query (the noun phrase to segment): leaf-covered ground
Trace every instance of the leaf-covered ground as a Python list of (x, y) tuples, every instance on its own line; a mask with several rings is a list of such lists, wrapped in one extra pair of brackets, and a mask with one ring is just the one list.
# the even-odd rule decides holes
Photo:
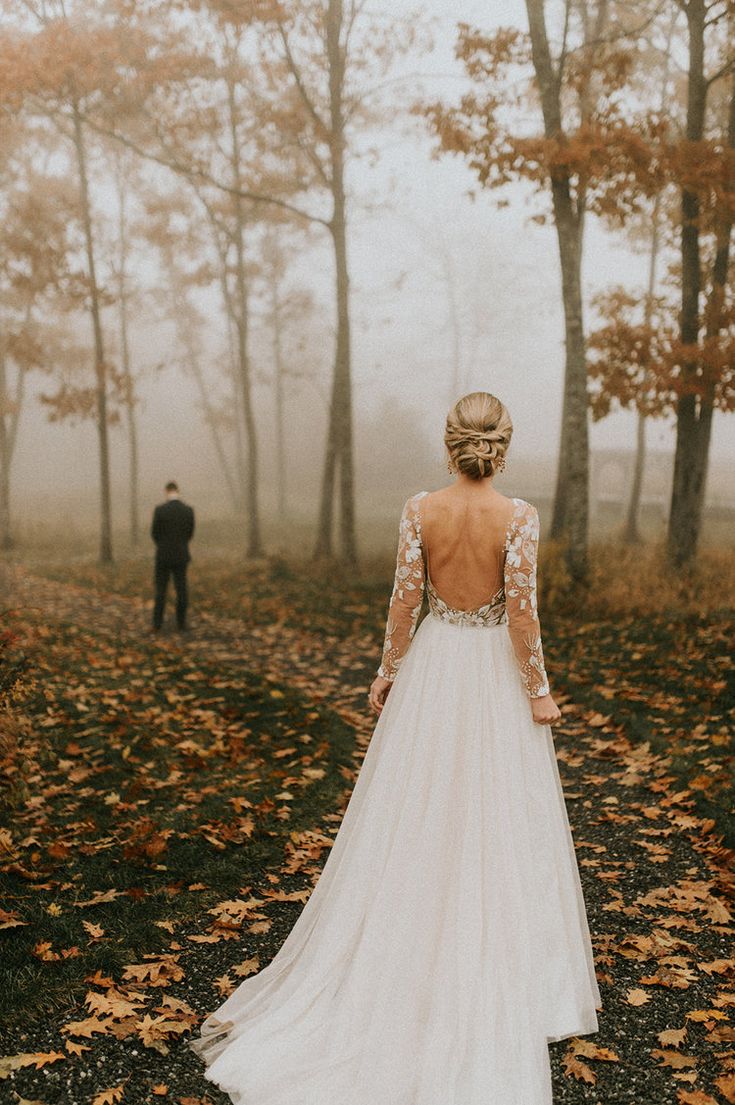
[[(149, 567), (134, 560), (104, 575), (80, 564), (77, 587), (4, 568), (5, 662), (24, 661), (24, 695), (0, 723), (11, 807), (0, 838), (3, 877), (2, 950), (5, 1058), (0, 1058), (0, 1102), (114, 1104), (223, 1102), (184, 1043), (191, 1030), (243, 977), (265, 965), (284, 940), (324, 863), (373, 725), (363, 701), (376, 661), (389, 581), (301, 575), (282, 563), (247, 570), (225, 559), (197, 564), (194, 579), (195, 616), (189, 637), (147, 635)], [(603, 1002), (599, 1035), (551, 1045), (556, 1102), (706, 1105), (735, 1101), (735, 964), (733, 960), (731, 814), (733, 760), (731, 614), (714, 618), (546, 619), (544, 627), (552, 679), (565, 713), (554, 737), (590, 917)]]
[[(669, 768), (692, 793), (698, 812), (714, 819), (727, 844), (735, 849), (735, 727), (732, 720), (735, 703), (735, 609), (716, 605), (723, 597), (723, 582), (733, 578), (731, 557), (700, 558), (700, 576), (655, 587), (660, 570), (654, 557), (622, 547), (613, 554), (622, 561), (616, 570), (610, 568), (610, 549), (593, 548), (594, 612), (584, 615), (573, 601), (554, 602), (555, 565), (544, 562), (542, 581), (553, 594), (542, 593), (543, 626), (553, 684), (596, 713), (612, 714), (634, 740), (650, 741), (655, 750), (673, 757)], [(323, 568), (277, 560), (243, 568), (237, 557), (227, 555), (196, 560), (192, 573), (195, 608), (206, 614), (233, 617), (263, 631), (275, 626), (322, 635), (321, 646), (327, 656), (336, 638), (367, 649), (367, 663), (372, 665), (382, 632), (392, 564), (373, 562), (357, 577), (347, 569), (334, 569), (326, 581)], [(43, 572), (106, 593), (112, 590), (139, 603), (151, 588), (149, 559), (132, 557), (109, 569), (81, 560), (74, 564), (44, 562)], [(627, 579), (633, 589), (631, 555), (644, 564), (640, 588), (655, 591), (653, 608), (620, 613)], [(320, 660), (318, 645), (313, 659), (319, 673), (329, 666)], [(640, 606), (639, 598), (631, 589), (630, 606)], [(663, 609), (668, 598), (674, 612)], [(607, 597), (614, 611), (605, 610)]]

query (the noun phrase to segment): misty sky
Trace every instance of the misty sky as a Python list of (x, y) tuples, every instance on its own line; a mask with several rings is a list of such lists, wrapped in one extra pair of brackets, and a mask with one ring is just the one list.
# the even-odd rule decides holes
[[(553, 227), (539, 227), (529, 221), (543, 201), (529, 199), (520, 187), (503, 195), (512, 202), (503, 210), (497, 208), (498, 193), (480, 193), (474, 202), (466, 195), (476, 181), (458, 159), (430, 160), (431, 138), (422, 136), (416, 123), (398, 124), (380, 136), (381, 159), (379, 165), (353, 164), (350, 184), (353, 195), (351, 265), (353, 275), (355, 412), (358, 427), (358, 470), (370, 471), (370, 455), (391, 450), (394, 444), (378, 433), (377, 412), (387, 403), (402, 408), (421, 433), (436, 441), (437, 479), (442, 480), (441, 426), (452, 395), (452, 332), (448, 314), (446, 272), (452, 270), (455, 292), (460, 300), (463, 371), (459, 393), (479, 388), (496, 392), (508, 404), (516, 427), (512, 452), (552, 466), (558, 443), (564, 354), (558, 264)], [(157, 497), (162, 481), (174, 475), (201, 497), (206, 489), (208, 507), (215, 511), (225, 503), (192, 384), (170, 366), (145, 380), (141, 421), (143, 442), (142, 489), (146, 500)], [(43, 413), (32, 403), (24, 416), (17, 454), (16, 514), (23, 514), (24, 500), (61, 504), (66, 511), (76, 500), (95, 501), (96, 444), (93, 426), (74, 429), (46, 423)], [(458, 19), (488, 27), (499, 23), (525, 23), (522, 3), (480, 3), (479, 0), (422, 0), (421, 9), (434, 20), (436, 52), (401, 63), (404, 73), (421, 74), (420, 85), (427, 94), (451, 97), (462, 88), (460, 70), (452, 55)], [(290, 415), (293, 454), (289, 462), (313, 474), (316, 494), (331, 357), (329, 317), (310, 360), (320, 375), (316, 382), (295, 386)], [(645, 259), (632, 255), (623, 238), (606, 235), (590, 220), (585, 252), (585, 282), (589, 291), (620, 281), (639, 286), (644, 280)], [(331, 310), (331, 256), (326, 241), (307, 247), (296, 265), (294, 281), (316, 289), (325, 314)], [(154, 308), (141, 310), (133, 351), (139, 365), (169, 361), (173, 339), (170, 328), (156, 324)], [(592, 427), (592, 447), (633, 447), (634, 417), (620, 413)], [(734, 419), (715, 415), (712, 460), (718, 466), (735, 460)], [(273, 430), (267, 384), (258, 389), (261, 438), (266, 457)], [(211, 318), (210, 347), (224, 349), (223, 323), (215, 298), (204, 302)], [(649, 426), (650, 447), (673, 449), (671, 424), (657, 422)], [(114, 484), (124, 480), (125, 451), (121, 432), (114, 431)], [(395, 98), (414, 99), (419, 78), (395, 84)], [(411, 0), (391, 0), (390, 11), (407, 14), (417, 8)], [(257, 347), (256, 366), (266, 376), (267, 358)], [(366, 439), (359, 427), (369, 422), (372, 436)], [(41, 390), (34, 379), (31, 393)]]

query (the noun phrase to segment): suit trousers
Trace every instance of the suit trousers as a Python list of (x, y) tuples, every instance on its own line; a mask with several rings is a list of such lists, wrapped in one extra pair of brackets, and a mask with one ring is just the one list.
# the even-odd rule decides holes
[(155, 585), (155, 597), (153, 617), (153, 625), (157, 630), (162, 626), (169, 579), (172, 575), (176, 596), (176, 618), (178, 629), (186, 629), (186, 617), (188, 602), (187, 571), (188, 566), (186, 562), (173, 564), (156, 560), (154, 577)]

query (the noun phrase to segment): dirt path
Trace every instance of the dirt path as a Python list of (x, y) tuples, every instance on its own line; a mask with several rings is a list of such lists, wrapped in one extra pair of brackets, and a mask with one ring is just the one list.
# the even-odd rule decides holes
[[(732, 858), (711, 833), (711, 825), (694, 815), (690, 792), (679, 790), (665, 759), (630, 741), (614, 716), (592, 715), (570, 702), (553, 734), (582, 877), (603, 1000), (599, 1036), (557, 1043), (551, 1049), (557, 1103), (712, 1105), (735, 1101), (734, 963), (732, 957)], [(162, 655), (200, 656), (231, 671), (236, 665), (297, 689), (307, 701), (331, 708), (354, 729), (357, 767), (374, 724), (365, 707), (366, 688), (376, 664), (375, 640), (330, 638), (280, 625), (251, 629), (239, 621), (201, 615), (190, 635), (154, 638), (149, 646)], [(93, 1087), (124, 1088), (110, 1105), (163, 1100), (185, 1104), (224, 1100), (199, 1077), (196, 1065), (180, 1043), (169, 1043), (167, 1055), (141, 1044), (138, 1035), (84, 1039), (86, 1050), (74, 1063), (90, 1067), (87, 1096), (83, 1077), (62, 1075), (63, 1062), (44, 1064), (39, 1072), (24, 1067), (0, 1085), (0, 1101), (17, 1102), (19, 1096), (49, 1104), (94, 1101)], [(143, 603), (33, 577), (16, 568), (0, 570), (5, 596), (2, 606), (34, 606), (50, 627), (72, 622), (106, 642), (135, 643), (148, 631), (148, 612)], [(238, 979), (228, 972), (254, 950), (255, 940), (236, 944), (226, 939), (190, 944), (179, 955), (183, 977), (173, 980), (172, 995), (182, 995), (200, 1014), (213, 1007)], [(270, 955), (286, 934), (301, 905), (284, 901), (271, 931)], [(57, 1049), (60, 1026), (49, 1025), (22, 1049), (38, 1054)], [(211, 933), (211, 925), (200, 925), (199, 934)]]

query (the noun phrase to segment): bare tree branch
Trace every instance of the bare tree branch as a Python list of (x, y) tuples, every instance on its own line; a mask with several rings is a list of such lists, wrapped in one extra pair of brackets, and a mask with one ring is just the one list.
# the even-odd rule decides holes
[(245, 188), (236, 188), (221, 181), (203, 169), (185, 164), (176, 157), (168, 157), (145, 148), (128, 136), (103, 125), (86, 113), (81, 113), (85, 123), (97, 133), (120, 143), (143, 158), (164, 167), (181, 176), (194, 177), (228, 194), (247, 199), (255, 203), (269, 204), (289, 212), (299, 218), (309, 222), (319, 224), (329, 229), (331, 224), (329, 219), (315, 215), (285, 200), (272, 196), (265, 195)]
[(329, 127), (321, 117), (303, 82), (300, 69), (293, 55), (287, 35), (281, 21), (279, 19), (278, 27), (288, 65), (303, 103), (315, 124), (322, 134), (328, 134)]
[(731, 57), (719, 70), (706, 79), (707, 88), (710, 88), (713, 84), (733, 71), (735, 67), (735, 57)]

